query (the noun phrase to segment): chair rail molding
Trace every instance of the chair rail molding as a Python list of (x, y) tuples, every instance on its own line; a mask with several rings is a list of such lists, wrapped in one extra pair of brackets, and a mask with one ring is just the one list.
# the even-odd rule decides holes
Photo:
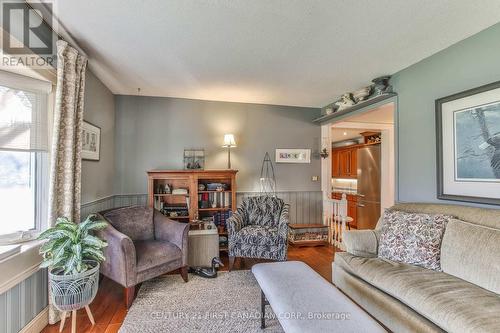
[[(276, 192), (276, 195), (290, 205), (290, 223), (312, 224), (323, 223), (322, 212), (323, 208), (322, 197), (322, 191), (286, 191)], [(82, 218), (89, 214), (112, 208), (135, 205), (143, 206), (147, 205), (147, 193), (137, 193), (135, 194), (117, 194), (86, 203), (82, 205)], [(240, 191), (236, 193), (237, 200), (237, 204), (241, 203), (242, 199), (246, 197), (262, 195), (262, 192), (244, 191)]]

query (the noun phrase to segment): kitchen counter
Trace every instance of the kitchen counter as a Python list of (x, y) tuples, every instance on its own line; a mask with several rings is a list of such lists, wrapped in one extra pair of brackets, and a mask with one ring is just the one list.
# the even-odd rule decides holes
[(341, 189), (337, 188), (332, 190), (332, 193), (341, 193), (339, 194), (345, 193), (347, 195), (352, 195), (356, 196), (358, 195), (357, 190), (353, 189)]

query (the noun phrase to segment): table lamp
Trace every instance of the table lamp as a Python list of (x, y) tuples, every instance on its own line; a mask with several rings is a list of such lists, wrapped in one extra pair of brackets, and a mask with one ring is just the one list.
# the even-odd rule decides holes
[(224, 134), (224, 142), (222, 147), (227, 148), (228, 150), (228, 169), (232, 169), (231, 168), (230, 151), (232, 147), (233, 148), (237, 146), (236, 145), (235, 139), (233, 134)]

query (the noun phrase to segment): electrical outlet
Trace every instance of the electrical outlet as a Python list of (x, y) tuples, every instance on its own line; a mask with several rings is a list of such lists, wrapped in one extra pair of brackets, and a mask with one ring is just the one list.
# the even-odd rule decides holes
[(312, 176), (311, 180), (314, 181), (319, 181), (319, 176)]

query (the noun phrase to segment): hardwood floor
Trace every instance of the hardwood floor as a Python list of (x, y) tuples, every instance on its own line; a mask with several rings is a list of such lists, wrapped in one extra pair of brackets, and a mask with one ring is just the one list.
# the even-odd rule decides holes
[[(92, 326), (84, 309), (77, 312), (77, 332), (82, 333), (86, 332), (93, 333), (109, 333), (118, 331), (127, 313), (124, 302), (123, 287), (110, 280), (105, 277), (102, 281), (97, 295), (90, 307), (97, 325)], [(334, 256), (334, 249), (330, 246), (306, 247), (300, 248), (289, 246), (288, 255), (288, 260), (295, 260), (302, 261), (306, 263), (327, 280), (331, 282), (331, 276), (332, 270), (331, 266)], [(233, 270), (244, 269), (250, 269), (252, 265), (262, 261), (246, 259), (236, 263)], [(59, 332), (59, 326), (57, 324), (45, 327), (42, 333), (55, 333)], [(225, 271), (228, 267), (228, 257), (226, 255), (221, 258), (225, 266), (220, 271)], [(71, 321), (66, 319), (66, 325), (63, 331), (69, 333), (71, 330)], [(176, 271), (172, 273), (178, 274)]]

